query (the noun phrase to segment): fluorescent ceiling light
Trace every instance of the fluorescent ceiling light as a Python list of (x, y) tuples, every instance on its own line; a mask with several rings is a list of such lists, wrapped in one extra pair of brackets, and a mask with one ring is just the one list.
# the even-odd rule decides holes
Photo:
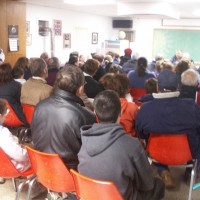
[(64, 0), (64, 3), (68, 4), (77, 5), (96, 5), (115, 4), (116, 2), (116, 0)]

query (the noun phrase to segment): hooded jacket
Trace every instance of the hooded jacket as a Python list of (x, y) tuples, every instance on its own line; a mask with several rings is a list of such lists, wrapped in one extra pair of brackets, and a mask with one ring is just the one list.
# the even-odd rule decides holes
[(114, 182), (117, 187), (125, 200), (136, 200), (140, 191), (148, 191), (153, 189), (154, 185), (154, 180), (151, 168), (144, 150), (141, 145), (138, 139), (136, 139), (126, 134), (120, 124), (101, 123), (96, 125), (96, 123), (91, 126), (83, 126), (81, 129), (82, 145), (80, 151), (78, 155), (79, 160), (78, 171), (86, 176), (96, 179), (102, 180), (106, 180)]
[(93, 124), (95, 121), (95, 117), (93, 113), (83, 107), (84, 105), (81, 99), (73, 94), (63, 90), (57, 89), (52, 96), (40, 102), (36, 107), (31, 125), (32, 137), (35, 148), (40, 151), (50, 153), (56, 153), (60, 155), (63, 159), (66, 164), (69, 168), (77, 168), (78, 162), (78, 157), (77, 155), (80, 149), (81, 144), (80, 127), (87, 124)]

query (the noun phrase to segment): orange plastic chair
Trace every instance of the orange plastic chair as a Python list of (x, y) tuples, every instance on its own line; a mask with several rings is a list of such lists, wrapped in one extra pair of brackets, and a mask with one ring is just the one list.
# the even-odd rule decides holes
[(76, 191), (77, 198), (83, 200), (123, 200), (122, 196), (121, 195), (115, 185), (111, 182), (92, 179), (83, 175), (72, 169), (70, 169), (71, 174), (72, 173), (74, 180)]
[[(150, 156), (154, 162), (158, 162), (165, 165), (183, 165), (186, 167), (192, 167), (191, 180), (190, 182), (189, 197), (188, 199), (191, 199), (192, 189), (194, 181), (196, 175), (197, 161), (193, 159), (192, 158), (190, 147), (188, 142), (188, 138), (186, 134), (150, 134), (150, 137), (147, 146), (147, 151)], [(186, 163), (192, 160), (192, 164), (188, 164)]]
[[(73, 178), (70, 172), (58, 154), (55, 154), (45, 153), (35, 150), (32, 148), (28, 146), (26, 146), (31, 164), (34, 171), (36, 175), (38, 181), (48, 189), (50, 195), (50, 191), (57, 192), (57, 193), (62, 192), (74, 192), (75, 188)], [(29, 198), (31, 192), (32, 186), (36, 180), (35, 178), (30, 185), (27, 197)]]
[(154, 159), (158, 162), (167, 165), (179, 165), (185, 163), (192, 160), (192, 157), (190, 149), (188, 142), (188, 139), (186, 134), (151, 134), (148, 143), (147, 147), (147, 151), (152, 158)]
[[(24, 172), (23, 173), (17, 170), (13, 164), (10, 159), (4, 151), (0, 147), (0, 177), (7, 178), (12, 178), (16, 192), (16, 198), (14, 199), (18, 200), (20, 196), (20, 193), (24, 186), (24, 185), (28, 184), (31, 180), (33, 176), (32, 177), (30, 176), (35, 174), (31, 168)], [(24, 177), (25, 179), (24, 181), (20, 183), (18, 187), (16, 187), (16, 185), (15, 178), (19, 178), (17, 177)], [(28, 177), (29, 175), (29, 179)]]
[(26, 119), (26, 121), (30, 124), (32, 120), (34, 111), (35, 111), (35, 106), (26, 104), (22, 104), (23, 109)]
[(5, 118), (4, 122), (2, 123), (6, 126), (15, 127), (19, 126), (23, 126), (24, 125), (19, 119), (10, 105), (7, 100), (4, 99), (6, 103), (7, 109), (9, 109), (9, 111)]
[(142, 96), (146, 94), (146, 89), (144, 88), (130, 88), (130, 93), (133, 98), (133, 101), (139, 106), (141, 106), (142, 103), (137, 101), (139, 100), (138, 99)]

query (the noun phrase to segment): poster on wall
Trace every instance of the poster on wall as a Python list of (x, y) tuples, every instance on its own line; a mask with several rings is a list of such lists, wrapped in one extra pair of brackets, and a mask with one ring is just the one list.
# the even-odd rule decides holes
[(71, 48), (71, 34), (70, 33), (67, 33), (63, 34), (64, 48)]
[(48, 36), (49, 34), (49, 22), (48, 21), (40, 20), (38, 22), (39, 31), (38, 29), (39, 33), (39, 35), (44, 36)]
[(60, 20), (54, 20), (53, 25), (54, 23), (53, 28), (54, 26), (54, 32), (55, 36), (61, 36), (62, 32), (62, 21)]
[(8, 25), (8, 33), (9, 47), (9, 51), (18, 51), (19, 49), (19, 38), (18, 25)]

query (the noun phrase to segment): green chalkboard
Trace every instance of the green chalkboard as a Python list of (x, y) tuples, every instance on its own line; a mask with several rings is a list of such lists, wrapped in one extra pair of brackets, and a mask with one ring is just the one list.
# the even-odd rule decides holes
[(165, 59), (169, 59), (170, 60), (173, 55), (175, 55), (176, 50), (180, 49), (184, 52), (186, 52), (190, 54), (191, 59), (193, 59), (195, 63), (196, 62), (200, 62), (200, 30), (192, 30), (162, 29), (156, 29), (154, 30), (153, 49), (153, 57), (154, 57), (158, 54), (159, 54), (163, 55)]

